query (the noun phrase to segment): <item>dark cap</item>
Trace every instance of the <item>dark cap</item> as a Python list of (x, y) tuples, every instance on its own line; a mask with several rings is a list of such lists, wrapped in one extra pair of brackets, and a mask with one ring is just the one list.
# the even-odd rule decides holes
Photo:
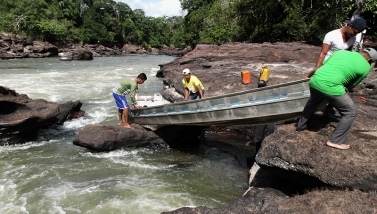
[(355, 28), (360, 32), (361, 32), (367, 27), (365, 19), (364, 19), (361, 17), (355, 17), (354, 19), (350, 20), (346, 20), (346, 23), (351, 25)]

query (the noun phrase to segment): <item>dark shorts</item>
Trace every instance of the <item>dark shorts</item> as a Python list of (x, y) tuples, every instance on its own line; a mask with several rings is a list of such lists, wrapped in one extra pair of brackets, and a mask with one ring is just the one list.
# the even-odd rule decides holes
[(126, 97), (124, 95), (120, 95), (113, 92), (113, 96), (115, 100), (117, 107), (120, 109), (130, 108), (127, 101)]
[[(198, 92), (194, 93), (190, 92), (188, 100), (195, 100), (199, 98), (200, 100), (201, 98), (200, 93)], [(204, 96), (204, 90), (202, 91), (203, 93)]]

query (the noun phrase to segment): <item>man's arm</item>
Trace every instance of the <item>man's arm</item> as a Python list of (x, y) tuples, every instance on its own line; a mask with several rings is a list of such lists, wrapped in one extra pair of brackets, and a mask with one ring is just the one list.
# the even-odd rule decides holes
[(330, 47), (330, 44), (323, 43), (321, 51), (316, 63), (316, 68), (312, 70), (312, 71), (305, 76), (305, 78), (310, 78), (315, 72), (318, 68), (322, 66), (323, 63), (328, 51), (329, 51)]
[(187, 84), (185, 80), (186, 79), (182, 79), (182, 83), (184, 90), (184, 101), (187, 101), (188, 99), (189, 93), (189, 89), (187, 88)]
[(187, 101), (188, 100), (189, 92), (188, 88), (185, 88), (184, 91), (184, 101)]
[(137, 108), (138, 104), (136, 98), (135, 99), (136, 94), (137, 84), (133, 84), (131, 87), (130, 97), (132, 105)]
[(330, 47), (330, 44), (323, 43), (320, 54), (317, 60), (316, 64), (316, 68), (317, 68), (321, 67), (323, 63), (328, 51), (329, 51)]
[(197, 86), (201, 99), (205, 98), (204, 97), (203, 91), (199, 83)]

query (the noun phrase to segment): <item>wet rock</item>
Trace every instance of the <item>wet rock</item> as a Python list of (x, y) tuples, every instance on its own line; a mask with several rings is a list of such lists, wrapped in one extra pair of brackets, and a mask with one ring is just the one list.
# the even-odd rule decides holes
[(82, 111), (81, 109), (82, 103), (78, 100), (74, 102), (73, 101), (69, 101), (64, 103), (59, 104), (59, 112), (58, 116), (56, 116), (52, 122), (61, 125), (63, 125), (65, 121), (70, 120), (77, 118), (82, 117), (85, 115), (85, 111)]
[(377, 195), (375, 192), (367, 193), (359, 191), (333, 191), (327, 190), (310, 192), (306, 194), (293, 197), (288, 197), (277, 191), (272, 189), (254, 188), (250, 188), (247, 192), (241, 199), (237, 199), (221, 207), (212, 209), (205, 207), (185, 207), (172, 211), (166, 212), (162, 212), (162, 214), (197, 214), (201, 213), (210, 214), (237, 213), (277, 213), (281, 214), (302, 213), (314, 214), (321, 213), (375, 213), (376, 211), (375, 205), (377, 200)]
[(158, 147), (168, 148), (168, 146), (161, 138), (151, 131), (148, 131), (142, 127), (136, 124), (132, 124), (133, 129), (129, 129), (122, 126), (116, 125), (109, 125), (98, 124), (94, 125), (88, 125), (76, 135), (73, 141), (73, 144), (79, 146), (92, 150), (101, 151), (110, 151), (123, 148), (136, 147), (141, 147), (151, 145), (160, 146)]
[(39, 130), (46, 127), (50, 120), (56, 117), (59, 113), (58, 104), (41, 99), (34, 100), (29, 98), (27, 95), (21, 95), (8, 88), (0, 86), (0, 145), (10, 145), (22, 143), (35, 139)]

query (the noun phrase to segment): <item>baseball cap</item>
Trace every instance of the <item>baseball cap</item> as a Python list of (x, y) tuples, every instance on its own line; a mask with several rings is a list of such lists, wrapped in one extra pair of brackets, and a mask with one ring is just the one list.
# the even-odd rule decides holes
[(190, 70), (187, 68), (183, 70), (183, 74), (185, 75), (186, 74), (190, 74)]
[(377, 59), (377, 51), (375, 49), (371, 48), (366, 48), (362, 50), (366, 52), (369, 54), (370, 58), (371, 56), (372, 61), (376, 61)]
[(351, 25), (355, 28), (361, 32), (367, 27), (366, 24), (366, 20), (361, 17), (355, 17), (354, 19), (350, 20), (346, 20), (346, 23)]

